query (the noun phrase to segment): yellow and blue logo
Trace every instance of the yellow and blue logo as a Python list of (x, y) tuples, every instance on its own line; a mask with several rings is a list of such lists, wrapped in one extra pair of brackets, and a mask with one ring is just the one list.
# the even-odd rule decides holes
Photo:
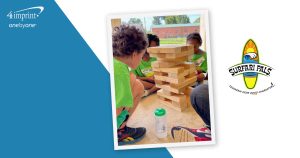
[(233, 66), (229, 68), (229, 72), (232, 76), (243, 75), (243, 79), (246, 87), (249, 89), (254, 89), (258, 80), (258, 78), (259, 74), (267, 76), (270, 76), (271, 72), (273, 68), (267, 65), (263, 64), (259, 62), (259, 55), (257, 46), (253, 39), (249, 39), (246, 43), (243, 50), (242, 57), (242, 63)]

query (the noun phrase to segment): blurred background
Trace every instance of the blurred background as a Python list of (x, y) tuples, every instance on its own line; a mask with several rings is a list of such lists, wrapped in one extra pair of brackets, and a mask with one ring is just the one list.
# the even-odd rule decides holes
[(159, 16), (137, 17), (131, 17), (119, 19), (112, 19), (112, 23), (113, 27), (118, 26), (121, 24), (132, 24), (139, 25), (145, 29), (146, 33), (148, 33), (157, 35), (160, 39), (160, 44), (162, 45), (179, 44), (185, 44), (187, 35), (194, 32), (199, 32), (202, 38), (203, 42), (201, 48), (206, 51), (205, 47), (206, 43), (205, 36), (205, 28), (204, 21), (199, 14), (197, 15), (190, 15), (184, 14), (186, 15), (177, 15)]

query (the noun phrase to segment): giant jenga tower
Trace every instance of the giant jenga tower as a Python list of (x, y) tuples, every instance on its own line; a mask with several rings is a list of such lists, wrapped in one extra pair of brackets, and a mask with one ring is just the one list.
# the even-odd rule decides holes
[(194, 47), (185, 45), (183, 46), (167, 46), (151, 47), (147, 49), (151, 57), (156, 57), (157, 61), (153, 62), (152, 66), (154, 73), (154, 77), (157, 88), (162, 88), (157, 93), (160, 103), (173, 108), (176, 110), (181, 111), (185, 110), (187, 107), (189, 86), (193, 85), (197, 81), (196, 73), (196, 69), (194, 63), (186, 63), (192, 56), (194, 52)]

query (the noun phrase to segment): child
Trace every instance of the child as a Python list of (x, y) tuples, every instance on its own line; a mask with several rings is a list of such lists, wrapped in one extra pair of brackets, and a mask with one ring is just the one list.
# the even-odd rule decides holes
[(192, 33), (187, 36), (187, 38), (186, 43), (189, 44), (194, 45), (194, 54), (192, 60), (196, 65), (197, 73), (197, 80), (200, 84), (204, 79), (207, 79), (207, 59), (206, 52), (202, 50), (199, 48), (202, 44), (202, 39), (199, 33)]
[[(155, 86), (154, 77), (154, 73), (152, 69), (151, 64), (154, 61), (156, 61), (156, 58), (152, 57), (150, 57), (148, 52), (147, 51), (144, 55), (140, 64), (136, 69), (132, 71), (137, 77), (141, 82), (145, 88), (144, 96), (147, 96), (158, 90), (159, 89)], [(156, 35), (148, 34), (147, 33), (149, 43), (148, 47), (152, 47), (159, 46), (159, 39)]]
[(140, 100), (144, 93), (144, 87), (139, 80), (137, 80), (133, 74), (130, 74), (129, 66), (132, 69), (134, 69), (138, 66), (145, 52), (148, 45), (148, 41), (144, 31), (136, 26), (130, 25), (122, 25), (118, 27), (115, 27), (112, 35), (113, 45), (114, 78), (115, 86), (116, 110), (117, 121), (118, 135), (118, 141), (119, 145), (133, 144), (141, 140), (146, 133), (146, 129), (142, 127), (136, 128), (127, 127), (126, 124), (127, 121), (136, 108)]

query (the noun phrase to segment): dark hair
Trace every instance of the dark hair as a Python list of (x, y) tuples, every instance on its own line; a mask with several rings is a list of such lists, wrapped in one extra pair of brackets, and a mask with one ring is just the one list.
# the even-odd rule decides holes
[(192, 33), (187, 36), (187, 41), (190, 40), (192, 40), (193, 39), (198, 41), (200, 46), (202, 45), (202, 39), (199, 33), (195, 32), (196, 33)]
[(149, 45), (147, 46), (149, 47), (151, 43), (151, 41), (157, 42), (156, 43), (158, 47), (160, 44), (160, 40), (157, 35), (149, 34), (147, 34), (148, 38)]
[(138, 27), (139, 26), (123, 24), (118, 27), (115, 27), (113, 31), (112, 39), (113, 43), (113, 56), (128, 56), (132, 54), (134, 52), (139, 52), (147, 48), (148, 44), (148, 41), (143, 29)]

